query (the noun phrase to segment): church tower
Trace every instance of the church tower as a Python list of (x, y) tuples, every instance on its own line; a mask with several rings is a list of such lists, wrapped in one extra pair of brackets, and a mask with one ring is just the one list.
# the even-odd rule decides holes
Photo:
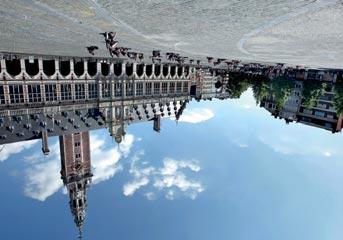
[(87, 205), (86, 190), (91, 181), (92, 177), (91, 168), (90, 151), (89, 132), (83, 132), (65, 135), (60, 136), (61, 171), (61, 176), (69, 194), (70, 202), (69, 202), (71, 211), (74, 217), (74, 222), (79, 229), (81, 236), (83, 223), (85, 218)]

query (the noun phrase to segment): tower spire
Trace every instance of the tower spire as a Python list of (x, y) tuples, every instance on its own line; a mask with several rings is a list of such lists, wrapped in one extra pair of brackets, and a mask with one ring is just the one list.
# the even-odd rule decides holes
[(83, 235), (81, 234), (83, 234), (81, 225), (79, 228), (79, 234), (78, 238), (82, 240), (83, 239)]
[(82, 239), (82, 227), (86, 216), (87, 198), (86, 190), (91, 181), (92, 176), (91, 169), (90, 149), (89, 132), (83, 132), (79, 133), (76, 133), (69, 135), (60, 136), (61, 162), (62, 167), (61, 172), (63, 182), (67, 189), (69, 194), (69, 203), (71, 212), (74, 218), (74, 221), (79, 231), (79, 238)]

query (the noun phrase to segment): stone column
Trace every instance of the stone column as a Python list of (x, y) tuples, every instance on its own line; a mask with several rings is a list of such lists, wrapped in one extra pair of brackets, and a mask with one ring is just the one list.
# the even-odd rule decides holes
[(43, 73), (43, 60), (40, 56), (38, 59), (39, 73)]
[(174, 89), (173, 93), (175, 96), (176, 93), (177, 81), (173, 81), (174, 83)]
[(97, 73), (95, 74), (100, 75), (101, 75), (101, 65), (102, 63), (101, 62), (97, 62)]
[(10, 104), (10, 99), (9, 88), (8, 84), (4, 84), (3, 86), (4, 92), (4, 96), (5, 104)]
[(57, 83), (56, 85), (56, 89), (57, 101), (61, 101), (61, 87), (60, 83)]
[(27, 82), (25, 80), (22, 85), (23, 87), (23, 95), (24, 101), (25, 103), (29, 103), (29, 99), (28, 90)]
[(159, 83), (160, 87), (159, 85), (160, 88), (159, 95), (162, 95), (162, 83), (165, 81), (160, 81), (160, 85)]
[(143, 83), (143, 96), (147, 95), (146, 94), (146, 85), (148, 81), (146, 80), (144, 80)]
[(102, 99), (102, 86), (101, 75), (97, 75), (96, 77), (96, 81), (98, 88), (98, 98), (101, 99)]
[(45, 87), (44, 83), (42, 80), (40, 83), (41, 100), (44, 104), (46, 102)]
[(155, 64), (152, 64), (152, 73), (151, 78), (155, 78), (156, 77), (155, 74)]
[(71, 84), (71, 92), (72, 100), (76, 100), (75, 94), (76, 96), (75, 91), (75, 80), (73, 80)]
[(114, 76), (115, 75), (114, 72), (114, 65), (112, 61), (110, 64), (109, 70), (109, 74)]
[(73, 79), (75, 75), (74, 70), (74, 61), (72, 58), (70, 61), (70, 70), (71, 78)]
[(135, 77), (139, 76), (137, 74), (137, 64), (135, 61), (133, 64), (133, 76), (137, 76)]
[(86, 59), (84, 62), (83, 60), (84, 68), (84, 72), (81, 76), (83, 75), (85, 79), (89, 79), (86, 77), (89, 75), (88, 72), (88, 62)]
[(170, 81), (168, 81), (167, 84), (167, 93), (169, 96), (170, 90)]
[(135, 97), (136, 95), (136, 82), (135, 77), (132, 81), (131, 79), (132, 83), (132, 96)]
[(121, 80), (122, 85), (121, 83), (122, 94), (122, 98), (125, 98), (126, 96), (126, 79), (125, 81), (123, 77)]
[(146, 76), (146, 64), (144, 64), (143, 69), (143, 75), (145, 79)]
[(169, 64), (168, 68), (168, 72), (167, 77), (167, 79), (169, 75), (170, 77), (171, 73), (171, 66)]
[(1, 60), (1, 72), (4, 73), (2, 72), (6, 71), (6, 63), (5, 59), (1, 59), (0, 62)]
[(20, 61), (20, 62), (21, 73), (20, 73), (22, 76), (24, 80), (24, 77), (26, 77), (25, 60), (26, 59), (21, 58)]
[(60, 78), (59, 77), (60, 71), (59, 64), (59, 60), (57, 59), (55, 59), (55, 75), (57, 72), (56, 79)]
[(85, 99), (89, 99), (89, 90), (88, 92), (89, 88), (88, 85), (89, 81), (87, 80), (84, 81), (85, 89)]
[[(110, 74), (110, 92), (111, 90), (110, 94), (110, 98), (113, 99), (115, 98), (114, 83), (114, 73), (112, 74)], [(113, 66), (113, 64), (110, 65)]]
[(126, 63), (125, 60), (122, 64), (121, 62), (122, 66), (122, 74), (120, 75), (125, 75), (126, 73)]

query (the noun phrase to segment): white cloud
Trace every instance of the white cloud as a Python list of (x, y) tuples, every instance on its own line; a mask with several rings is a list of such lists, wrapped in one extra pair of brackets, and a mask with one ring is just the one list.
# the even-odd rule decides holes
[(40, 151), (35, 152), (33, 155), (26, 156), (24, 157), (25, 163), (29, 164), (33, 164), (41, 161), (42, 157), (42, 152)]
[(154, 192), (148, 192), (143, 195), (147, 198), (147, 199), (151, 201), (156, 199), (156, 196)]
[(13, 143), (2, 145), (0, 145), (0, 149), (2, 149), (2, 151), (0, 153), (0, 162), (3, 161), (7, 160), (11, 155), (20, 153), (21, 152), (24, 150), (32, 148), (39, 140), (32, 140), (30, 141), (26, 141)]
[[(264, 131), (262, 130), (258, 137), (259, 141), (269, 147), (274, 151), (286, 155), (296, 155), (326, 157), (343, 157), (339, 140), (341, 135), (337, 134), (333, 135), (329, 132), (327, 132), (321, 129), (317, 129), (305, 126), (298, 124), (291, 124), (287, 125), (285, 124), (280, 126), (278, 131)], [(330, 139), (327, 141), (319, 141), (322, 139), (330, 133)]]
[(168, 190), (165, 195), (165, 196), (167, 200), (174, 200), (175, 196), (175, 191), (173, 190)]
[[(26, 171), (26, 182), (24, 188), (24, 194), (29, 197), (42, 201), (46, 200), (50, 196), (62, 189), (63, 185), (60, 173), (61, 168), (60, 161), (60, 155), (59, 142), (56, 142), (50, 149), (50, 154), (46, 157), (42, 159), (42, 154), (37, 152), (25, 158), (29, 165)], [(118, 163), (121, 158), (128, 155), (134, 142), (134, 135), (127, 134), (119, 149), (114, 143), (112, 147), (106, 147), (106, 139), (102, 138), (98, 135), (92, 133), (91, 138), (91, 157), (93, 177), (93, 185), (113, 177), (118, 171), (122, 169), (122, 166)]]
[(238, 146), (241, 148), (248, 148), (248, 145), (243, 143), (239, 143)]
[(333, 155), (329, 152), (324, 152), (323, 154), (325, 155), (323, 156), (330, 157)]
[(35, 164), (35, 165), (27, 170), (27, 178), (26, 184), (24, 190), (25, 195), (38, 200), (43, 201), (47, 198), (52, 195), (60, 189), (63, 185), (62, 181), (60, 177), (60, 162), (52, 160), (44, 163)]
[(164, 166), (163, 167), (160, 171), (162, 175), (173, 175), (177, 172), (179, 168), (188, 168), (192, 171), (197, 172), (199, 172), (201, 168), (200, 167), (195, 161), (185, 161), (181, 160), (179, 161), (169, 158), (165, 158), (163, 162)]
[(63, 185), (60, 174), (60, 168), (61, 170), (60, 162), (59, 143), (57, 142), (50, 147), (50, 155), (44, 159), (41, 154), (34, 153), (33, 155), (26, 157), (29, 166), (26, 171), (26, 180), (24, 188), (24, 194), (29, 197), (42, 201), (46, 200), (50, 196), (59, 190)]
[(185, 192), (189, 191), (195, 194), (196, 193), (200, 193), (204, 190), (200, 182), (188, 180), (185, 174), (179, 171), (175, 172), (175, 173), (162, 176), (156, 179), (153, 186), (160, 190), (167, 189), (175, 187), (180, 190), (180, 191)]
[(248, 144), (244, 143), (240, 142), (242, 141), (236, 140), (231, 141), (236, 145), (241, 148), (247, 148), (250, 146)]
[(141, 178), (128, 183), (123, 186), (123, 194), (126, 196), (132, 196), (137, 190), (146, 185), (149, 183), (149, 178), (147, 177), (143, 177)]
[(150, 167), (142, 168), (140, 169), (136, 167), (136, 164), (141, 158), (144, 154), (143, 150), (136, 152), (132, 158), (132, 160), (130, 168), (129, 173), (134, 176), (134, 180), (125, 184), (123, 187), (123, 194), (126, 196), (131, 196), (138, 190), (142, 187), (147, 185), (150, 182), (149, 177), (153, 172), (156, 168)]
[[(180, 192), (192, 199), (196, 199), (197, 195), (205, 190), (199, 181), (188, 179), (184, 171), (187, 170), (196, 173), (202, 170), (196, 161), (177, 160), (170, 158), (165, 158), (163, 161), (163, 166), (159, 168), (149, 167), (141, 168), (137, 166), (140, 158), (136, 154), (131, 164), (130, 173), (133, 177), (133, 180), (125, 184), (123, 188), (123, 194), (126, 196), (131, 196), (142, 187), (147, 185), (151, 182), (151, 187), (155, 190), (164, 192), (164, 196), (169, 200), (173, 200), (177, 192)], [(152, 190), (144, 195), (149, 201), (155, 199), (155, 193)]]
[(129, 134), (128, 133), (123, 141), (119, 147), (115, 147), (105, 148), (105, 142), (106, 140), (96, 135), (91, 135), (91, 151), (93, 174), (93, 183), (96, 184), (102, 181), (108, 180), (108, 179), (113, 177), (118, 171), (122, 170), (122, 166), (118, 162), (123, 156), (126, 157), (129, 153), (133, 144), (134, 140), (134, 136)]
[[(212, 110), (205, 108), (195, 108), (191, 110), (186, 109), (179, 119), (179, 122), (183, 122), (192, 123), (194, 124), (206, 121), (214, 117), (214, 114)], [(170, 118), (173, 120), (175, 120), (175, 118)]]
[(119, 145), (119, 149), (118, 149), (120, 153), (124, 155), (124, 157), (127, 157), (129, 154), (131, 150), (131, 148), (135, 139), (133, 135), (129, 134), (127, 134), (124, 138), (121, 144)]

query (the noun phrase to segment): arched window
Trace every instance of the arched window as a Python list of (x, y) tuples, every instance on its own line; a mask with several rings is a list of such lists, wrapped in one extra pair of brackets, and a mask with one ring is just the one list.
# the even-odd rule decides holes
[(146, 65), (146, 74), (149, 78), (152, 74), (152, 65)]
[(17, 76), (21, 72), (20, 61), (19, 59), (15, 59), (11, 60), (6, 60), (6, 67), (7, 73), (8, 73), (13, 76)]
[(27, 74), (31, 76), (34, 76), (38, 74), (39, 72), (39, 70), (38, 59), (35, 59), (34, 62), (30, 63), (30, 62), (27, 58), (25, 61), (25, 69)]
[(171, 66), (171, 76), (174, 77), (176, 73), (176, 66)]
[(105, 76), (109, 75), (110, 69), (110, 67), (108, 63), (101, 63), (101, 73), (104, 77)]
[(128, 63), (127, 65), (126, 63), (126, 74), (127, 76), (131, 76), (133, 73), (133, 64)]
[(87, 62), (87, 65), (88, 73), (91, 77), (92, 76), (96, 75), (97, 71), (97, 62)]
[(141, 77), (143, 75), (144, 71), (144, 64), (141, 64), (137, 65), (137, 73), (138, 77)]
[(66, 76), (70, 74), (70, 61), (61, 61), (60, 64), (60, 73), (64, 76)]
[(158, 77), (161, 73), (161, 65), (155, 65), (155, 76), (157, 76)]
[(165, 78), (168, 74), (168, 66), (164, 65), (163, 68), (163, 75)]
[(114, 73), (116, 76), (120, 76), (122, 73), (122, 64), (120, 63), (116, 63), (118, 64), (114, 64)]
[(84, 62), (82, 61), (78, 62), (74, 62), (74, 73), (78, 76), (79, 76), (83, 75), (84, 71)]
[(46, 74), (48, 76), (52, 76), (55, 72), (55, 60), (44, 60), (43, 63), (43, 70), (44, 74)]

